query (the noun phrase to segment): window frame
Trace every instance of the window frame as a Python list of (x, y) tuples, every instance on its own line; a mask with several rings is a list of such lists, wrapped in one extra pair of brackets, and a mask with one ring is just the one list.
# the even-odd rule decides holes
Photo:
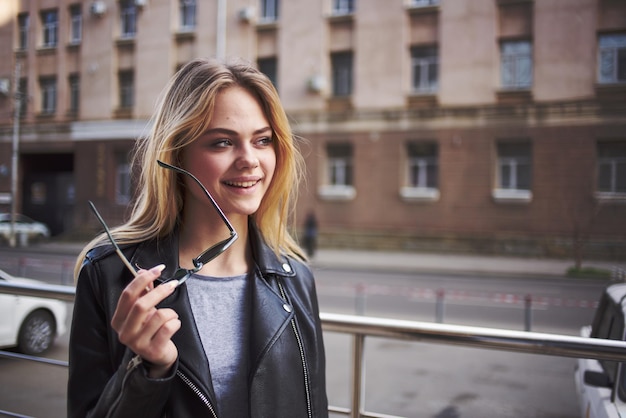
[(406, 162), (404, 172), (405, 184), (400, 190), (400, 195), (404, 200), (427, 201), (434, 201), (438, 200), (440, 196), (439, 187), (439, 149), (437, 141), (407, 141), (405, 148), (405, 154)]
[[(416, 45), (411, 48), (411, 89), (414, 94), (432, 94), (438, 91), (439, 61), (439, 53), (437, 45)], [(431, 79), (431, 72), (434, 72), (434, 83)], [(419, 81), (416, 80), (419, 69)]]
[(332, 5), (331, 14), (334, 16), (340, 16), (353, 14), (355, 11), (355, 6), (356, 0), (332, 0)]
[(118, 79), (119, 109), (131, 109), (134, 107), (135, 95), (134, 71), (130, 70), (126, 70), (118, 72)]
[(180, 28), (181, 31), (186, 32), (192, 31), (196, 29), (197, 21), (197, 0), (179, 0)]
[(410, 7), (418, 8), (422, 7), (426, 7), (437, 6), (440, 4), (440, 0), (410, 0)]
[[(507, 203), (529, 203), (532, 199), (533, 173), (533, 145), (530, 140), (514, 141), (505, 140), (496, 142), (495, 171), (495, 184), (492, 194), (493, 199), (498, 202)], [(515, 146), (527, 148), (525, 155), (520, 154), (516, 155), (501, 155), (509, 152)], [(522, 166), (527, 166), (527, 178), (528, 185), (520, 184), (523, 173), (519, 172)], [(509, 151), (503, 148), (509, 146)]]
[(353, 93), (353, 83), (354, 59), (352, 50), (339, 52), (331, 53), (332, 85), (332, 97), (350, 97)]
[(120, 10), (119, 8), (120, 36), (123, 39), (135, 39), (137, 32), (137, 7), (134, 0), (121, 0), (119, 4)]
[(72, 4), (69, 8), (70, 19), (69, 38), (69, 43), (72, 45), (76, 45), (82, 43), (82, 33), (83, 25), (82, 12), (82, 8), (80, 4)]
[(57, 105), (57, 98), (58, 94), (57, 87), (57, 81), (56, 77), (41, 77), (39, 81), (41, 94), (40, 111), (40, 115), (53, 115), (56, 113)]
[(276, 89), (278, 91), (278, 59), (275, 55), (271, 57), (257, 58), (257, 65), (258, 69), (268, 77)]
[[(598, 57), (597, 72), (598, 70), (597, 80), (598, 84), (626, 84), (626, 68), (621, 68), (620, 63), (620, 54), (624, 61), (624, 67), (626, 67), (626, 33), (614, 33), (612, 34), (601, 34), (598, 38)], [(612, 61), (613, 69), (609, 75), (605, 75), (605, 70), (602, 64), (608, 62), (603, 59), (603, 55)], [(604, 43), (614, 43), (614, 45), (601, 45)], [(623, 78), (620, 78), (620, 72), (623, 72)]]
[(58, 45), (58, 40), (59, 14), (57, 9), (45, 9), (40, 12), (42, 33), (41, 46), (43, 48), (56, 48)]
[(259, 0), (259, 21), (262, 23), (271, 23), (276, 21), (279, 19), (280, 11), (280, 0)]
[[(501, 88), (505, 90), (530, 90), (533, 85), (533, 67), (534, 63), (533, 58), (533, 45), (531, 39), (512, 39), (510, 40), (501, 40), (500, 45), (500, 78)], [(527, 62), (528, 72), (527, 80), (523, 78), (524, 71), (519, 69), (523, 67), (523, 62)], [(521, 47), (527, 47), (528, 51), (514, 51), (514, 49), (524, 49)], [(511, 68), (511, 72), (506, 70)], [(509, 74), (511, 79), (508, 79)]]
[(115, 172), (115, 200), (117, 204), (126, 205), (131, 201), (133, 192), (132, 177), (132, 173), (131, 166), (128, 155), (128, 152), (117, 152), (115, 159), (116, 163)]
[[(617, 141), (613, 140), (601, 140), (596, 143), (596, 173), (597, 178), (596, 185), (596, 198), (601, 199), (626, 199), (626, 140), (621, 140)], [(607, 177), (603, 175), (603, 167), (608, 168), (608, 184), (601, 184)]]
[(17, 18), (18, 26), (18, 43), (17, 48), (22, 51), (28, 50), (29, 35), (30, 27), (30, 15), (27, 13), (20, 13)]
[(352, 144), (348, 142), (330, 142), (325, 144), (325, 165), (323, 172), (325, 177), (322, 184), (318, 190), (318, 194), (322, 199), (331, 200), (351, 200), (355, 198), (356, 192), (354, 185), (354, 148)]
[(73, 115), (78, 114), (80, 103), (80, 76), (75, 73), (68, 75), (69, 96), (68, 112)]

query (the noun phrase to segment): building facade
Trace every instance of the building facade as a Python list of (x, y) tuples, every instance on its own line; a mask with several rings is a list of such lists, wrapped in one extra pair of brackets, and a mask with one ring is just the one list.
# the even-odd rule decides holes
[(158, 95), (177, 68), (196, 56), (249, 60), (267, 74), (277, 87), (305, 155), (307, 174), (299, 194), (296, 217), (303, 221), (308, 212), (316, 213), (322, 245), (570, 256), (580, 243), (590, 255), (609, 258), (626, 258), (626, 2), (617, 0), (106, 0), (3, 0), (0, 18), (0, 171), (0, 211), (8, 210), (14, 137), (19, 137), (19, 211), (50, 224), (54, 234), (90, 232), (98, 227), (85, 202), (92, 199), (110, 222), (122, 221), (133, 195), (129, 159), (135, 139), (145, 132)]

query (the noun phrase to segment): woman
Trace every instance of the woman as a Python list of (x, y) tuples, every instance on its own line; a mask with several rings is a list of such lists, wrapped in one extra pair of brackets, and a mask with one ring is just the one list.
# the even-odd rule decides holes
[[(324, 346), (313, 277), (286, 225), (293, 202), (302, 163), (285, 114), (272, 83), (260, 72), (246, 65), (229, 66), (197, 58), (183, 67), (171, 80), (155, 114), (151, 133), (139, 142), (134, 164), (140, 174), (137, 199), (129, 221), (111, 232), (121, 249), (119, 254), (103, 235), (91, 242), (78, 259), (76, 270), (77, 281), (75, 305), (70, 341), (68, 415), (74, 417), (286, 417), (327, 417)], [(231, 246), (205, 265), (199, 255), (218, 242), (227, 242)], [(170, 280), (179, 268), (192, 273), (188, 280)], [(223, 212), (219, 212), (193, 176), (206, 187)], [(229, 225), (235, 229), (238, 239), (228, 241)], [(190, 176), (167, 168), (167, 164), (188, 171)], [(133, 273), (121, 259), (121, 253), (137, 271)]]

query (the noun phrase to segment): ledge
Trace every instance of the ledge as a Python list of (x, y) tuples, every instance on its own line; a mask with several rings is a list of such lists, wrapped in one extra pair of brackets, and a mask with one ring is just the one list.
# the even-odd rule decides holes
[(604, 204), (616, 203), (617, 204), (626, 204), (626, 193), (614, 192), (595, 192), (595, 198), (599, 203)]
[(599, 101), (622, 101), (626, 100), (626, 82), (624, 83), (600, 83), (596, 84), (595, 89), (595, 94)]
[(356, 196), (356, 191), (353, 186), (343, 185), (326, 185), (318, 187), (318, 194), (321, 199), (329, 201), (346, 201), (353, 200)]
[(525, 89), (502, 89), (496, 92), (496, 97), (499, 104), (510, 104), (529, 103), (533, 103), (533, 98), (532, 91), (529, 89), (523, 88)]
[(527, 204), (532, 201), (532, 192), (529, 190), (507, 189), (496, 189), (492, 190), (492, 199), (497, 203)]
[(435, 92), (431, 93), (414, 93), (406, 97), (406, 101), (407, 107), (410, 109), (429, 108), (438, 107), (439, 105), (437, 96)]
[(435, 202), (439, 200), (440, 194), (439, 190), (436, 188), (424, 188), (408, 187), (404, 187), (400, 189), (400, 196), (404, 201), (411, 202)]
[(346, 13), (332, 13), (327, 16), (328, 21), (331, 23), (339, 23), (352, 22), (354, 19), (354, 12)]
[(264, 20), (260, 17), (256, 25), (257, 32), (258, 31), (270, 31), (277, 30), (278, 28), (278, 19), (268, 20)]
[(195, 27), (194, 29), (183, 30), (177, 31), (174, 35), (175, 40), (179, 42), (183, 41), (194, 40), (196, 37)]
[(55, 46), (51, 47), (38, 47), (36, 51), (37, 55), (52, 55), (56, 54), (57, 50), (57, 47)]
[(135, 46), (135, 37), (129, 37), (125, 38), (118, 38), (115, 42), (116, 46), (120, 48), (134, 48)]

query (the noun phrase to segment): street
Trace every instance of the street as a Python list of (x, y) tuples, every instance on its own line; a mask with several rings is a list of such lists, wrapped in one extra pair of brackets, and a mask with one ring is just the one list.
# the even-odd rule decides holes
[[(573, 382), (574, 359), (369, 337), (366, 344), (364, 400), (366, 411), (408, 417), (457, 418), (507, 417), (570, 418), (578, 414)], [(523, 330), (525, 322), (525, 296), (532, 295), (532, 331), (577, 335), (579, 327), (591, 321), (595, 303), (604, 283), (582, 281), (460, 276), (319, 268), (315, 268), (321, 311), (358, 314), (432, 322), (436, 319), (438, 299), (441, 304), (439, 313), (445, 323)], [(64, 368), (0, 358), (3, 372), (0, 376), (0, 409), (35, 417), (65, 417), (65, 387), (67, 372)], [(328, 396), (332, 405), (346, 408), (350, 406), (351, 336), (326, 332)], [(13, 273), (6, 265), (13, 264), (27, 275), (54, 283), (71, 283), (71, 256), (54, 255), (22, 256), (0, 252), (0, 266)], [(67, 360), (68, 337), (67, 333), (57, 343), (47, 357)]]

